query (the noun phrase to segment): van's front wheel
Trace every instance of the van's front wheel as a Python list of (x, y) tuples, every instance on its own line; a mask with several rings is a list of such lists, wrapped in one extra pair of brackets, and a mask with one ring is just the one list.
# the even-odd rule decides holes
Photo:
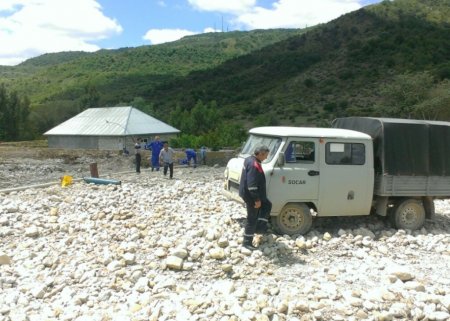
[(307, 233), (310, 229), (312, 225), (312, 218), (309, 207), (305, 204), (291, 203), (283, 207), (281, 211), (278, 216), (272, 217), (272, 220), (274, 227), (279, 233), (291, 235), (296, 234), (303, 234)]

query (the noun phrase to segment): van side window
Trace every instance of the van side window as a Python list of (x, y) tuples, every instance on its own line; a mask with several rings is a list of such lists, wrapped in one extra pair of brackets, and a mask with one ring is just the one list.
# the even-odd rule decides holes
[(327, 164), (344, 165), (361, 165), (365, 164), (365, 148), (364, 144), (358, 143), (326, 143), (326, 153), (325, 160)]
[(289, 143), (288, 147), (286, 148), (285, 155), (286, 163), (297, 163), (306, 162), (310, 163), (315, 161), (315, 146), (314, 142), (294, 141)]

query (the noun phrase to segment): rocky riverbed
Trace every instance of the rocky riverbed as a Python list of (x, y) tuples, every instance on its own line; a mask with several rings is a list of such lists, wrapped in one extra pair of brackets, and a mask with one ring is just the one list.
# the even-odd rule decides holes
[(240, 246), (245, 214), (243, 206), (227, 199), (222, 195), (224, 168), (203, 167), (195, 169), (176, 168), (174, 180), (165, 179), (161, 172), (125, 173), (114, 175), (123, 185), (94, 185), (77, 182), (67, 187), (54, 186), (0, 194), (0, 321), (77, 320), (154, 320), (212, 320), (223, 321), (246, 320), (256, 321), (303, 320), (450, 320), (450, 201), (436, 200), (436, 219), (427, 222), (422, 230), (413, 232), (392, 229), (385, 219), (374, 217), (316, 219), (312, 231), (304, 236), (285, 236), (270, 234), (258, 238), (259, 250), (251, 252)]

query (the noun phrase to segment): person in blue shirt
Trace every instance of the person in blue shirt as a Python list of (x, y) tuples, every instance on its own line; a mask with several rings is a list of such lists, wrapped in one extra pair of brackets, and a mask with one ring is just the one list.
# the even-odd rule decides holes
[(185, 151), (187, 159), (187, 165), (190, 166), (191, 162), (192, 159), (193, 161), (193, 167), (196, 168), (197, 164), (197, 154), (195, 150), (190, 148), (186, 148)]
[(153, 172), (154, 170), (159, 171), (160, 167), (159, 158), (160, 153), (163, 147), (163, 143), (160, 141), (160, 137), (155, 135), (155, 139), (153, 141), (146, 145), (146, 149), (151, 150), (151, 171)]

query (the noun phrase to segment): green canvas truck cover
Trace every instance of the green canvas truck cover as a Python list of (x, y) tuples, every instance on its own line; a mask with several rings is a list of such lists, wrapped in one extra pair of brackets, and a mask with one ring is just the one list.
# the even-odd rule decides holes
[(337, 128), (349, 129), (364, 132), (373, 138), (375, 171), (377, 174), (390, 175), (423, 176), (450, 176), (450, 122), (421, 120), (386, 118), (356, 117), (350, 117), (346, 118), (338, 118), (333, 121), (332, 127)]

